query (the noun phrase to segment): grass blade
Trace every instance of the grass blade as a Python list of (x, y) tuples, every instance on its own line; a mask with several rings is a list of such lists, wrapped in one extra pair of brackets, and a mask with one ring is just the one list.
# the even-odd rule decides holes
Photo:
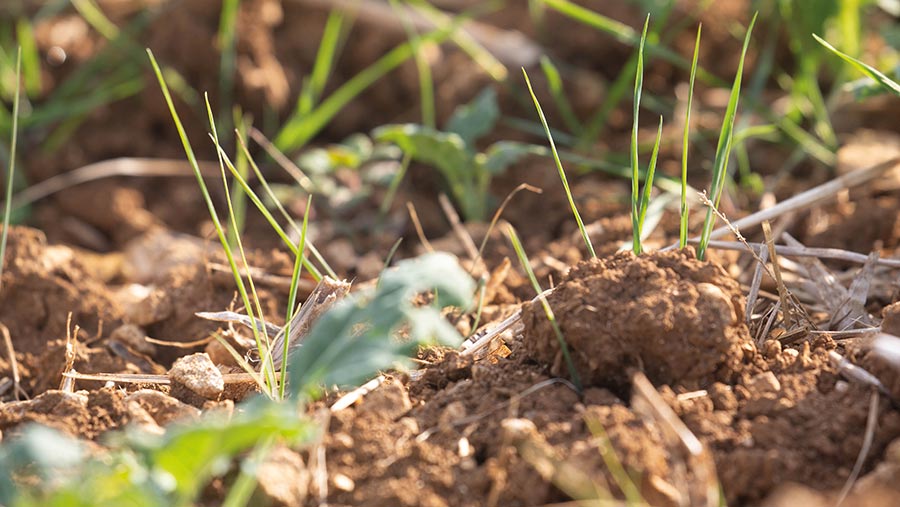
[(633, 250), (636, 255), (641, 255), (642, 249), (640, 235), (641, 229), (640, 224), (639, 175), (638, 139), (640, 102), (643, 84), (643, 59), (644, 47), (650, 18), (649, 14), (645, 20), (639, 45), (635, 75), (633, 103), (633, 122), (630, 149), (630, 160), (632, 172), (632, 180), (631, 211), (633, 234)]
[(702, 24), (698, 25), (692, 62), (689, 83), (689, 92), (684, 123), (684, 127), (682, 151), (680, 218), (679, 248), (684, 249), (687, 243), (689, 210), (689, 205), (687, 202), (687, 164), (689, 147), (690, 127), (693, 94), (699, 51), (699, 47), (701, 36)]
[(582, 389), (582, 386), (579, 375), (572, 360), (568, 347), (558, 323), (553, 312), (533, 271), (526, 253), (516, 232), (512, 225), (508, 225), (507, 230), (507, 234), (510, 240), (519, 260), (526, 272), (536, 292), (548, 319), (549, 320), (559, 342), (561, 350), (573, 383), (580, 393)]
[(235, 283), (244, 305), (249, 314), (253, 311), (248, 294), (245, 287), (232, 252), (230, 248), (223, 228), (200, 170), (199, 164), (176, 109), (162, 72), (151, 50), (147, 48), (147, 53), (168, 107), (170, 111), (189, 163), (193, 170), (213, 224), (229, 264), (232, 268)]
[[(295, 261), (289, 291), (288, 304), (285, 319), (285, 323), (283, 331), (284, 336), (291, 336), (290, 331), (290, 327), (295, 313), (300, 310), (296, 306), (297, 291), (303, 256), (305, 248), (308, 226), (308, 219), (310, 212), (312, 196), (308, 197), (302, 225), (301, 234), (298, 244), (298, 250), (295, 256)], [(281, 380), (279, 394), (280, 398), (284, 399), (286, 391), (287, 365), (289, 361), (283, 359), (281, 369)], [(285, 339), (284, 344), (282, 357), (287, 359), (289, 352), (290, 340)]]
[(643, 229), (648, 206), (650, 201), (658, 155), (662, 132), (663, 122), (663, 116), (660, 117), (658, 129), (647, 172), (646, 180), (640, 201), (639, 210), (639, 219), (638, 223), (641, 234), (643, 234)]
[[(719, 137), (714, 164), (710, 193), (710, 199), (717, 208), (723, 191), (729, 158), (733, 140), (733, 128), (739, 100), (743, 69), (745, 58), (753, 28), (757, 18), (757, 14), (755, 14), (747, 30), (737, 71)], [(706, 250), (716, 218), (712, 208), (708, 208), (698, 248), (698, 258), (704, 259)]]
[(900, 84), (899, 84), (877, 69), (837, 49), (816, 34), (812, 34), (813, 38), (827, 49), (854, 67), (862, 73), (874, 80), (883, 87), (896, 95), (900, 96)]
[(21, 88), (22, 52), (21, 47), (17, 50), (16, 77), (15, 94), (13, 105), (10, 149), (9, 158), (9, 164), (6, 176), (6, 185), (5, 204), (2, 233), (0, 233), (0, 288), (2, 288), (2, 273), (9, 230), (12, 207), (12, 195), (15, 165), (19, 109)]
[(423, 47), (420, 37), (409, 16), (409, 12), (402, 6), (398, 0), (390, 0), (391, 7), (400, 19), (412, 48), (415, 62), (417, 67), (420, 93), (420, 105), (423, 124), (432, 128), (436, 128), (434, 93), (434, 87), (431, 69), (423, 51)]
[(562, 165), (548, 124), (539, 102), (534, 92), (527, 74), (523, 67), (522, 71), (529, 91), (548, 139), (555, 163), (567, 197), (570, 206), (589, 253), (592, 258), (597, 258), (596, 254), (576, 206)]
[[(407, 41), (391, 50), (344, 84), (307, 115), (294, 115), (284, 124), (273, 143), (282, 151), (293, 151), (303, 146), (317, 134), (351, 101), (370, 86), (414, 55), (414, 51), (411, 43)], [(434, 31), (420, 38), (420, 43), (441, 42), (448, 38), (464, 20), (460, 15), (449, 28)]]
[(566, 126), (573, 135), (580, 136), (584, 129), (574, 112), (571, 103), (566, 95), (559, 70), (549, 57), (545, 55), (540, 58), (540, 64), (555, 104), (561, 115)]
[(334, 64), (340, 43), (340, 36), (344, 26), (344, 13), (339, 9), (334, 9), (330, 13), (325, 26), (310, 76), (305, 83), (298, 99), (297, 109), (298, 115), (305, 115), (311, 112), (323, 93)]

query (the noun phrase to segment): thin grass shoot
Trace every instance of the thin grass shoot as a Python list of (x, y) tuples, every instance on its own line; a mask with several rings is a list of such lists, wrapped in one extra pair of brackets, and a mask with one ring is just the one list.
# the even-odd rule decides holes
[[(729, 158), (733, 142), (734, 124), (739, 101), (744, 62), (752, 33), (758, 14), (754, 14), (746, 33), (738, 66), (719, 136), (713, 168), (712, 180), (710, 190), (710, 199), (717, 209), (724, 189)], [(697, 254), (699, 259), (704, 259), (711, 233), (717, 218), (712, 208), (708, 208), (701, 235)]]
[(681, 172), (680, 220), (679, 248), (683, 249), (687, 246), (689, 219), (689, 204), (687, 201), (687, 166), (689, 150), (690, 128), (693, 96), (695, 79), (699, 53), (699, 48), (702, 28), (702, 24), (698, 25), (690, 74), (688, 96), (685, 115), (682, 147)]
[(529, 260), (522, 244), (513, 226), (508, 224), (507, 230), (507, 234), (510, 240), (519, 260), (527, 274), (537, 294), (546, 315), (553, 329), (558, 341), (572, 381), (578, 391), (582, 392), (582, 384), (577, 370), (572, 359), (566, 340), (552, 310), (532, 269)]
[(583, 222), (575, 204), (557, 149), (547, 121), (539, 102), (534, 92), (527, 73), (524, 68), (522, 70), (525, 81), (549, 142), (551, 151), (572, 212), (576, 220), (578, 227), (589, 253), (592, 258), (596, 258), (597, 256)]

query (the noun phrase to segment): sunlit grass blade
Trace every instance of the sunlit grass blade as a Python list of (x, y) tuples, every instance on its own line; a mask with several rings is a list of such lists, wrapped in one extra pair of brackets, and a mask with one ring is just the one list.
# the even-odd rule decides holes
[(303, 85), (297, 105), (297, 114), (305, 115), (311, 112), (323, 93), (329, 77), (334, 66), (341, 40), (341, 34), (344, 28), (345, 13), (340, 8), (331, 10), (320, 41), (312, 71)]
[(633, 121), (630, 148), (630, 161), (632, 173), (631, 185), (632, 189), (631, 202), (631, 213), (633, 233), (633, 250), (636, 255), (642, 254), (640, 218), (639, 163), (638, 143), (639, 117), (640, 104), (643, 84), (643, 57), (644, 47), (650, 18), (648, 14), (644, 24), (637, 55), (635, 75), (633, 101)]
[(686, 107), (684, 126), (682, 149), (680, 219), (679, 249), (683, 249), (687, 244), (689, 212), (689, 205), (687, 201), (687, 165), (689, 150), (690, 127), (694, 86), (699, 52), (699, 48), (702, 28), (702, 24), (698, 25), (689, 81), (688, 97)]
[(12, 209), (12, 194), (14, 178), (16, 153), (19, 109), (20, 103), (22, 62), (22, 52), (21, 47), (17, 50), (15, 95), (13, 101), (11, 137), (9, 155), (9, 161), (5, 184), (6, 186), (2, 233), (0, 233), (0, 288), (2, 288), (2, 274), (6, 248), (10, 224), (10, 220)]
[[(291, 336), (290, 329), (293, 317), (300, 308), (296, 308), (297, 290), (306, 243), (308, 224), (308, 219), (311, 207), (312, 195), (307, 197), (307, 203), (304, 214), (300, 238), (298, 242), (297, 252), (295, 259), (289, 291), (287, 310), (285, 314), (285, 324), (283, 330), (284, 336)], [(287, 365), (289, 361), (283, 360), (281, 366), (281, 371), (279, 391), (279, 396), (282, 400), (286, 394)], [(281, 358), (287, 358), (289, 353), (290, 340), (284, 340), (284, 344)]]
[(544, 310), (557, 338), (565, 361), (573, 383), (580, 393), (582, 387), (580, 377), (571, 358), (570, 351), (554, 314), (530, 265), (530, 262), (518, 236), (513, 226), (509, 224), (506, 231), (519, 260), (527, 274), (536, 292)]
[(554, 102), (561, 115), (566, 126), (573, 135), (580, 136), (583, 130), (583, 127), (574, 112), (571, 103), (565, 93), (560, 73), (558, 69), (549, 57), (545, 55), (540, 59), (541, 68), (547, 81), (548, 87), (554, 100)]
[(570, 206), (577, 223), (578, 227), (591, 257), (596, 258), (596, 254), (585, 227), (576, 206), (558, 153), (548, 124), (538, 100), (532, 88), (527, 72), (523, 67), (522, 71), (530, 94), (548, 139), (555, 163), (567, 197)]
[[(370, 86), (413, 56), (414, 52), (412, 44), (408, 41), (391, 50), (345, 83), (307, 115), (296, 114), (287, 120), (274, 140), (274, 144), (282, 151), (293, 151), (303, 146), (317, 134), (351, 101)], [(420, 38), (420, 43), (439, 43), (447, 39), (450, 35), (465, 19), (460, 15), (448, 28), (430, 32)]]
[[(713, 168), (712, 179), (710, 190), (710, 198), (714, 206), (718, 207), (725, 184), (725, 180), (733, 139), (733, 129), (739, 100), (743, 69), (745, 58), (753, 28), (758, 17), (755, 13), (745, 35), (740, 59), (719, 137)], [(716, 218), (712, 208), (708, 208), (698, 247), (698, 258), (704, 259), (706, 250)]]
[[(219, 66), (219, 100), (220, 104), (219, 113), (220, 122), (225, 120), (231, 110), (234, 92), (234, 84), (236, 69), (236, 35), (238, 12), (240, 0), (223, 0), (220, 14), (217, 38), (218, 49), (220, 53)], [(230, 131), (220, 124), (220, 130), (227, 136)], [(221, 139), (225, 145), (229, 143), (228, 136)]]
[[(282, 216), (299, 235), (301, 233), (301, 229), (287, 212), (277, 197), (260, 169), (250, 154), (242, 134), (237, 132), (237, 138), (244, 154), (264, 190)], [(247, 184), (246, 180), (240, 179), (239, 182), (243, 181), (242, 187), (279, 236), (286, 241), (288, 248), (295, 254), (295, 248), (289, 238), (285, 240), (287, 236), (271, 215), (266, 207)], [(306, 247), (311, 253), (313, 257), (330, 277), (337, 279), (338, 277), (331, 267), (318, 250), (312, 243), (307, 243)], [(317, 282), (321, 280), (322, 272), (303, 256), (303, 262), (304, 266)]]
[(24, 86), (26, 96), (35, 96), (40, 93), (43, 87), (41, 72), (41, 57), (35, 38), (34, 29), (31, 21), (25, 18), (22, 18), (17, 21), (16, 28), (17, 39), (21, 53), (21, 71), (17, 71), (21, 76)]
[[(237, 182), (233, 182), (230, 194), (230, 202), (231, 207), (234, 211), (235, 220), (233, 226), (228, 229), (228, 237), (229, 243), (233, 248), (237, 243), (241, 234), (243, 233), (246, 222), (247, 199)], [(244, 137), (249, 126), (239, 107), (235, 107), (232, 112), (233, 120), (236, 127), (237, 135)], [(239, 173), (246, 179), (249, 173), (249, 165), (248, 158), (250, 157), (238, 149), (236, 156), (236, 167)], [(218, 140), (222, 143), (226, 142), (221, 138)]]
[(214, 204), (207, 188), (200, 170), (199, 164), (176, 109), (162, 72), (151, 50), (147, 49), (147, 53), (175, 125), (184, 149), (187, 159), (193, 170), (210, 217), (229, 264), (232, 268), (232, 273), (243, 304), (248, 313), (253, 313), (253, 308), (250, 303), (250, 299), (238, 270), (236, 261), (227, 240), (225, 231), (220, 221)]
[(423, 46), (419, 35), (409, 17), (409, 13), (398, 0), (390, 0), (391, 7), (400, 19), (406, 32), (408, 40), (412, 47), (414, 59), (417, 67), (420, 95), (420, 105), (423, 125), (436, 129), (434, 94), (434, 87), (431, 69), (423, 51)]
[(837, 49), (829, 43), (817, 35), (812, 33), (813, 38), (827, 49), (854, 67), (859, 71), (872, 79), (878, 83), (883, 87), (896, 95), (900, 96), (900, 84), (899, 84), (877, 69)]
[[(255, 305), (255, 309), (246, 306), (247, 315), (252, 319), (260, 322), (265, 326), (265, 319), (261, 304), (249, 266), (241, 238), (240, 233), (233, 233), (234, 245), (229, 244), (228, 249), (236, 248), (240, 256), (252, 297), (251, 302)], [(223, 160), (220, 154), (219, 163), (230, 225), (229, 232), (239, 230), (239, 225), (224, 166)], [(270, 354), (261, 354), (261, 364), (260, 368), (266, 383), (266, 391), (271, 397), (275, 394), (276, 382)], [(211, 130), (210, 136), (219, 153), (223, 153), (212, 108), (209, 101), (208, 94), (204, 95), (209, 125)], [(270, 342), (267, 334), (259, 330), (258, 326), (251, 326), (258, 351), (268, 351), (270, 347)], [(235, 276), (240, 277), (240, 268), (231, 262), (230, 266)]]
[(639, 219), (638, 224), (641, 237), (643, 237), (643, 228), (645, 223), (645, 219), (650, 201), (657, 162), (662, 133), (663, 121), (663, 117), (661, 115), (660, 119), (654, 145), (652, 150), (651, 157), (648, 167), (646, 179), (640, 201), (639, 208)]

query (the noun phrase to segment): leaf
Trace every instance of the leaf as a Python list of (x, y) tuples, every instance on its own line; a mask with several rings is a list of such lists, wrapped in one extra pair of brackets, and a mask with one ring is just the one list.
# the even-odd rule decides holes
[(468, 150), (462, 137), (458, 134), (441, 132), (426, 126), (411, 124), (383, 126), (375, 130), (372, 135), (376, 141), (394, 143), (415, 161), (437, 168), (447, 181), (454, 199), (463, 206), (466, 217), (477, 219), (482, 217), (473, 215), (478, 213), (478, 203), (484, 201), (484, 197), (479, 191), (476, 185), (478, 168), (472, 153)]
[(815, 34), (811, 34), (815, 39), (827, 49), (845, 61), (849, 63), (865, 75), (873, 79), (883, 87), (896, 95), (900, 96), (900, 84), (893, 80), (877, 69), (837, 49)]
[[(323, 385), (354, 386), (366, 380), (381, 370), (407, 364), (409, 354), (422, 343), (434, 341), (447, 345), (457, 345), (462, 338), (434, 307), (415, 307), (412, 300), (418, 294), (428, 291), (436, 292), (436, 303), (440, 306), (466, 307), (476, 286), (452, 255), (444, 253), (434, 253), (399, 263), (396, 269), (385, 272), (377, 288), (356, 293), (342, 301), (320, 318), (291, 360), (289, 389), (294, 396), (303, 397), (315, 392)], [(401, 341), (394, 335), (408, 325), (407, 336)]]
[(445, 131), (459, 134), (466, 146), (472, 148), (476, 140), (491, 131), (494, 127), (499, 117), (499, 111), (496, 93), (493, 88), (486, 88), (469, 103), (457, 108), (445, 126)]
[(480, 167), (492, 175), (497, 175), (502, 173), (511, 165), (517, 162), (527, 155), (544, 155), (544, 148), (533, 145), (511, 141), (500, 141), (493, 144), (483, 153), (476, 155), (476, 161)]

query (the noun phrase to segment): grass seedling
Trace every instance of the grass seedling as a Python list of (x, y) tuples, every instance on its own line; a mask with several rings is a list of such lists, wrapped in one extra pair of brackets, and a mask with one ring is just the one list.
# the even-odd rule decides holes
[[(234, 91), (234, 81), (236, 70), (236, 55), (237, 21), (239, 5), (241, 0), (223, 0), (219, 21), (217, 41), (220, 54), (219, 69), (219, 79), (220, 107), (218, 117), (224, 120), (232, 108), (232, 103)], [(230, 130), (220, 125), (220, 130), (227, 135)], [(229, 140), (226, 136), (222, 140), (224, 144), (229, 144)]]
[(13, 104), (11, 137), (8, 170), (6, 176), (6, 185), (5, 200), (3, 222), (3, 229), (0, 235), (0, 288), (2, 288), (2, 277), (3, 265), (5, 257), (5, 251), (7, 243), (12, 209), (12, 196), (14, 177), (16, 152), (18, 120), (20, 100), (21, 84), (22, 52), (20, 47), (17, 52), (16, 75), (15, 95)]
[[(167, 85), (161, 70), (154, 57), (152, 51), (148, 49), (147, 53), (174, 122), (190, 165), (194, 172), (209, 214), (233, 274), (236, 286), (241, 297), (242, 303), (252, 320), (254, 317), (251, 302), (232, 251), (228, 243), (225, 231), (218, 217), (217, 212), (205, 183), (196, 157), (175, 107)], [(271, 396), (275, 396), (274, 372), (268, 370), (265, 375), (267, 393)], [(252, 326), (258, 346), (262, 345), (263, 339), (259, 334), (258, 326)], [(266, 349), (260, 347), (261, 351)]]
[[(229, 231), (236, 231), (231, 235), (234, 242), (233, 246), (226, 237), (227, 248), (230, 252), (235, 247), (240, 254), (241, 262), (245, 266), (247, 280), (255, 309), (245, 306), (246, 310), (252, 321), (261, 322), (265, 327), (265, 320), (259, 297), (254, 284), (239, 232), (240, 225), (235, 211), (234, 200), (231, 195), (225, 171), (225, 167), (222, 155), (223, 153), (213, 112), (207, 95), (204, 96), (211, 133), (211, 137), (219, 155), (218, 159), (220, 168), (230, 224)], [(265, 382), (263, 386), (270, 397), (274, 397), (277, 383), (272, 366), (271, 356), (268, 352), (270, 343), (267, 334), (260, 331), (259, 326), (253, 325), (252, 329), (255, 341), (262, 360), (260, 368)], [(239, 276), (239, 268), (230, 261), (231, 254), (229, 257), (229, 262), (234, 275)], [(258, 320), (253, 316), (258, 314)]]
[(699, 24), (697, 31), (689, 81), (689, 88), (685, 116), (682, 149), (681, 183), (680, 212), (680, 225), (679, 246), (680, 250), (686, 247), (688, 233), (689, 205), (687, 201), (687, 165), (689, 148), (690, 126), (693, 94), (699, 51), (699, 47), (701, 36), (702, 24)]
[[(640, 235), (641, 231), (640, 220), (641, 210), (639, 180), (638, 135), (640, 102), (643, 83), (643, 58), (644, 48), (650, 17), (648, 14), (644, 24), (640, 40), (637, 56), (637, 64), (635, 73), (633, 107), (633, 122), (630, 149), (630, 160), (632, 172), (631, 182), (632, 186), (631, 203), (631, 212), (633, 231), (633, 250), (636, 255), (642, 254), (641, 240)], [(644, 184), (649, 187), (651, 182), (648, 175), (648, 181)]]
[(596, 258), (597, 256), (576, 206), (555, 144), (547, 121), (537, 98), (534, 92), (527, 73), (523, 67), (522, 71), (530, 94), (540, 119), (549, 142), (550, 148), (562, 183), (570, 206), (588, 251), (592, 258)]
[[(738, 67), (719, 136), (713, 168), (712, 179), (710, 190), (710, 198), (715, 207), (719, 208), (719, 203), (724, 189), (729, 157), (732, 148), (734, 123), (739, 100), (744, 62), (752, 31), (757, 18), (755, 13), (746, 32)], [(697, 255), (701, 259), (705, 259), (705, 254), (716, 218), (712, 208), (708, 208), (699, 243)]]
[(519, 260), (527, 274), (537, 294), (546, 315), (553, 329), (558, 341), (571, 378), (578, 391), (582, 392), (582, 384), (578, 373), (572, 360), (568, 346), (554, 314), (532, 269), (529, 260), (522, 244), (514, 228), (510, 224), (507, 229), (507, 234), (510, 240)]
[[(303, 256), (305, 250), (308, 225), (308, 219), (310, 212), (312, 196), (310, 195), (307, 200), (297, 252), (295, 259), (289, 291), (288, 302), (285, 320), (284, 333), (285, 336), (291, 336), (290, 329), (294, 314), (300, 309), (296, 307), (297, 291)], [(280, 379), (287, 379), (287, 367), (288, 361), (282, 361)], [(284, 340), (283, 355), (280, 357), (287, 358), (290, 344), (290, 340)], [(279, 397), (283, 399), (286, 391), (286, 382), (282, 381), (279, 388)]]
[[(345, 83), (307, 114), (296, 113), (286, 121), (274, 140), (274, 144), (282, 151), (286, 152), (301, 148), (317, 134), (350, 102), (370, 86), (409, 59), (414, 56), (413, 44), (409, 40), (391, 50)], [(422, 36), (418, 40), (419, 44), (440, 43), (447, 39), (467, 17), (459, 15), (449, 27), (436, 30)]]

